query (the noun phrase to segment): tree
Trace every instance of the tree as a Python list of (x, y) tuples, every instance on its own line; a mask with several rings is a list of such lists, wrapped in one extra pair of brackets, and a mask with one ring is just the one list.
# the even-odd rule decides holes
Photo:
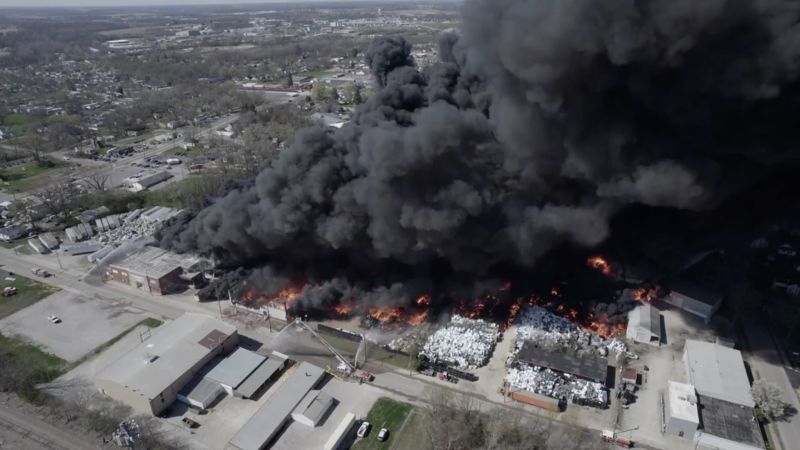
[(759, 379), (753, 383), (751, 390), (755, 403), (767, 419), (772, 420), (776, 420), (785, 416), (788, 404), (782, 400), (782, 393), (779, 387), (772, 383)]
[(99, 172), (91, 175), (86, 178), (87, 187), (91, 190), (97, 192), (101, 192), (106, 190), (108, 181), (110, 176), (106, 173)]
[(293, 76), (291, 72), (287, 72), (287, 75), (285, 85), (287, 87), (293, 87), (294, 83), (293, 78)]
[(77, 193), (75, 188), (70, 182), (56, 182), (46, 187), (40, 191), (39, 196), (44, 206), (49, 213), (55, 215), (60, 215), (65, 219), (70, 215), (76, 203)]
[(362, 89), (360, 85), (356, 83), (351, 83), (347, 88), (345, 94), (345, 100), (349, 103), (355, 105), (361, 104), (363, 102)]
[(325, 101), (328, 97), (329, 93), (324, 82), (317, 80), (314, 84), (311, 93), (312, 98), (317, 102), (321, 102)]

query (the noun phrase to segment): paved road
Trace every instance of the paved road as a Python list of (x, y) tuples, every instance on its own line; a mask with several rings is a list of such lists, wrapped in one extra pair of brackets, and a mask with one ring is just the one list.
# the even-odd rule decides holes
[[(751, 350), (749, 354), (749, 361), (755, 377), (766, 380), (777, 385), (784, 394), (783, 399), (796, 411), (800, 411), (800, 405), (784, 368), (781, 357), (763, 319), (763, 314), (753, 316), (759, 319), (744, 321), (745, 330)], [(778, 421), (773, 425), (780, 435), (783, 450), (800, 450), (800, 412), (783, 421)]]
[(69, 432), (53, 426), (36, 417), (24, 414), (15, 409), (8, 408), (4, 405), (0, 405), (0, 433), (3, 437), (0, 448), (84, 450), (100, 448), (99, 446), (89, 443)]

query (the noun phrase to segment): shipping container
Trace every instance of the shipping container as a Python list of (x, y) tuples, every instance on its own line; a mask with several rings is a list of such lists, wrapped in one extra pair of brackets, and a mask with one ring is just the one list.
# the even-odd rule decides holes
[(511, 393), (511, 398), (517, 401), (530, 404), (551, 411), (561, 411), (561, 403), (559, 400), (529, 391), (515, 391)]

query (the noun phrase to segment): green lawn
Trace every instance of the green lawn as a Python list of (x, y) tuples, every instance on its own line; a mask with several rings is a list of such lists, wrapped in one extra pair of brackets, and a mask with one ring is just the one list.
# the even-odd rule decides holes
[(428, 443), (428, 439), (422, 439), (427, 432), (425, 428), (425, 416), (419, 410), (414, 409), (403, 427), (397, 434), (393, 450), (430, 450)]
[(46, 284), (27, 278), (19, 276), (15, 274), (16, 281), (0, 280), (0, 293), (3, 288), (12, 286), (17, 288), (17, 294), (10, 297), (0, 297), (0, 318), (8, 316), (37, 302), (47, 296), (60, 290), (53, 286)]
[(133, 144), (148, 140), (155, 136), (157, 133), (157, 131), (153, 131), (135, 136), (129, 137), (119, 140), (114, 143), (118, 146), (122, 145), (126, 145)]
[(42, 392), (36, 387), (40, 384), (50, 382), (66, 372), (68, 365), (65, 361), (32, 345), (17, 339), (5, 336), (0, 334), (0, 359), (3, 363), (0, 367), (0, 388), (15, 392), (28, 401), (39, 403), (42, 398)]
[(31, 189), (36, 181), (35, 178), (49, 171), (63, 166), (63, 162), (49, 161), (53, 164), (43, 165), (36, 161), (29, 162), (9, 169), (0, 169), (0, 187), (12, 192), (23, 192)]
[[(393, 445), (396, 438), (399, 439), (404, 432), (400, 433), (400, 430), (403, 425), (408, 414), (415, 408), (410, 404), (398, 402), (385, 397), (378, 399), (369, 412), (366, 420), (372, 425), (372, 429), (366, 438), (358, 440), (352, 447), (352, 449), (389, 449)], [(384, 427), (389, 430), (389, 435), (387, 440), (382, 443), (377, 440), (378, 431)]]
[(300, 73), (296, 75), (292, 75), (295, 80), (305, 77), (310, 77), (319, 78), (327, 74), (331, 69), (320, 69), (316, 70), (310, 71)]
[(3, 119), (3, 125), (11, 127), (16, 126), (20, 126), (24, 125), (27, 121), (26, 116), (21, 113), (11, 113), (6, 115)]

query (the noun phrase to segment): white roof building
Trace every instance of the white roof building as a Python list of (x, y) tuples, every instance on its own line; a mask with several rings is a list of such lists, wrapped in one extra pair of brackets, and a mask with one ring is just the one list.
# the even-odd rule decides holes
[(628, 323), (626, 331), (626, 337), (633, 341), (658, 346), (661, 341), (662, 330), (661, 323), (661, 316), (659, 311), (649, 303), (644, 303), (628, 312)]
[(95, 381), (100, 391), (140, 411), (149, 412), (156, 415), (165, 409), (176, 399), (179, 392), (205, 364), (219, 354), (229, 352), (236, 346), (238, 335), (235, 327), (201, 314), (186, 313), (173, 321), (158, 327), (151, 337), (101, 371), (96, 377)]
[(751, 395), (750, 386), (741, 354), (738, 350), (711, 343), (692, 340), (686, 340), (683, 357), (690, 384), (694, 385), (699, 395), (718, 399), (752, 408), (755, 404)]
[(700, 422), (698, 410), (697, 398), (694, 386), (687, 384), (670, 381), (668, 383), (667, 395), (665, 398), (665, 433), (688, 439), (694, 438), (698, 429)]

